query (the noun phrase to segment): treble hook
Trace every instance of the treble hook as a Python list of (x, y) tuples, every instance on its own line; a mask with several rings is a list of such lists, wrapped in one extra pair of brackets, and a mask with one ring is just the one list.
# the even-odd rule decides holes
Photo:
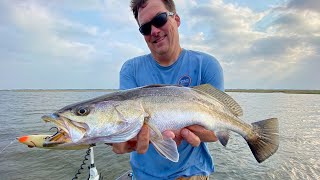
[(48, 130), (51, 131), (52, 129), (56, 129), (56, 132), (52, 135), (45, 138), (45, 139), (49, 139), (55, 136), (56, 135), (60, 132), (58, 128), (56, 127), (52, 127)]
[(60, 130), (56, 127), (52, 127), (48, 130), (51, 131), (52, 129), (56, 129), (58, 131)]
[(60, 131), (59, 130), (57, 127), (52, 127), (48, 130), (51, 131), (52, 129), (56, 129), (56, 133), (51, 136), (53, 136), (57, 135)]

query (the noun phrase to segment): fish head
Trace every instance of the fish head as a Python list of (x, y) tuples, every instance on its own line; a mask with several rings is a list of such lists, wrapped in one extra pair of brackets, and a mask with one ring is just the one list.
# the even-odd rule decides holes
[(105, 138), (104, 142), (123, 142), (133, 137), (137, 134), (143, 123), (144, 117), (142, 106), (138, 106), (136, 101), (123, 102), (117, 101), (93, 101), (91, 102), (79, 103), (67, 106), (49, 115), (42, 116), (42, 119), (46, 122), (51, 122), (55, 124), (60, 128), (67, 133), (73, 142), (82, 142), (83, 139), (89, 140), (87, 139), (101, 138), (101, 137)]
[(73, 142), (77, 142), (83, 138), (87, 133), (90, 129), (89, 122), (90, 124), (90, 120), (94, 115), (93, 111), (92, 111), (94, 107), (86, 106), (73, 106), (71, 107), (63, 108), (51, 114), (42, 116), (42, 119), (46, 122), (51, 122), (53, 123), (68, 134)]

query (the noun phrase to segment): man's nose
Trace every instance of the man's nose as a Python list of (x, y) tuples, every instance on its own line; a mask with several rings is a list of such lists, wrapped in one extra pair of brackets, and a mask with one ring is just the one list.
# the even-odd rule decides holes
[(151, 35), (154, 36), (158, 35), (160, 31), (160, 28), (158, 28), (153, 25), (151, 25)]

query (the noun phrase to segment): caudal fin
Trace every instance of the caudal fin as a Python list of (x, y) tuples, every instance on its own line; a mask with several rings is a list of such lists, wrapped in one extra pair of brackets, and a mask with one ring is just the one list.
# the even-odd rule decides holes
[(270, 118), (272, 119), (268, 119), (252, 123), (253, 129), (255, 135), (251, 136), (250, 135), (246, 137), (247, 142), (254, 156), (259, 163), (263, 162), (265, 160), (275, 153), (277, 151), (279, 144), (279, 134), (278, 119), (276, 118)]

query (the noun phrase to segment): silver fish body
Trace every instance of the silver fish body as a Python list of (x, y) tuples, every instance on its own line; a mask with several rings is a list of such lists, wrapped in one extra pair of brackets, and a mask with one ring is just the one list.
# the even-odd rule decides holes
[(214, 131), (221, 143), (225, 146), (228, 142), (230, 130), (238, 133), (245, 138), (258, 162), (263, 161), (276, 152), (279, 144), (278, 125), (278, 120), (273, 118), (249, 124), (239, 119), (242, 114), (242, 108), (229, 95), (216, 89), (210, 85), (206, 84), (192, 88), (173, 86), (154, 85), (122, 91), (112, 93), (86, 101), (67, 106), (48, 116), (43, 116), (43, 120), (52, 122), (68, 134), (73, 143), (79, 144), (110, 143), (126, 142), (136, 136), (144, 123), (148, 124), (151, 129), (151, 141), (159, 153), (170, 160), (176, 162), (179, 160), (179, 154), (177, 150), (176, 143), (171, 139), (164, 139), (161, 134), (164, 130), (177, 130), (187, 126), (197, 124)]

